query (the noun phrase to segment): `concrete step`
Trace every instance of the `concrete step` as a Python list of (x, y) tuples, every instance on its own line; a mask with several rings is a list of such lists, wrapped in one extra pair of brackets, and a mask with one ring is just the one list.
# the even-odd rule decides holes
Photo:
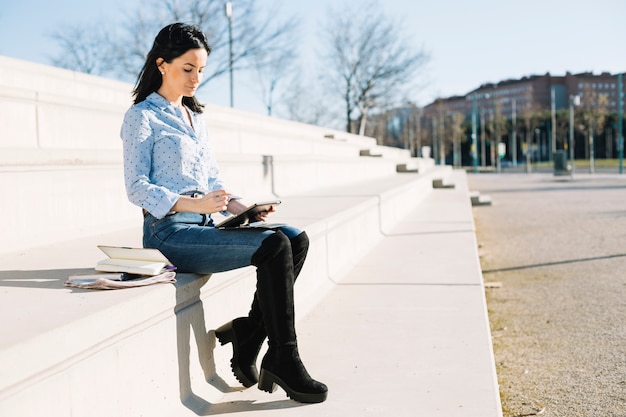
[[(249, 268), (201, 277), (178, 273), (176, 284), (115, 291), (90, 291), (65, 288), (63, 283), (69, 274), (89, 271), (104, 256), (96, 249), (97, 244), (140, 246), (141, 231), (137, 228), (0, 255), (2, 298), (0, 313), (5, 319), (1, 325), (0, 414), (16, 417), (37, 415), (74, 416), (148, 415), (159, 416), (184, 415), (199, 404), (218, 404), (225, 393), (240, 390), (229, 369), (228, 349), (216, 349), (212, 329), (248, 310), (255, 284), (254, 269)], [(431, 175), (404, 176), (399, 174), (349, 187), (330, 187), (300, 196), (287, 197), (273, 220), (286, 222), (305, 229), (311, 238), (311, 252), (297, 285), (297, 312), (299, 319), (309, 313), (330, 289), (368, 253), (397, 222), (431, 193), (432, 177), (443, 173), (434, 171)], [(229, 410), (229, 403), (217, 406)]]
[(492, 204), (492, 200), (490, 196), (486, 195), (482, 195), (479, 191), (470, 191), (470, 193), (469, 194), (472, 206), (488, 206)]
[(448, 183), (442, 178), (437, 178), (433, 180), (433, 185), (432, 183), (433, 188), (438, 189), (453, 188), (456, 186), (452, 183)]
[[(214, 388), (215, 382), (208, 384), (198, 379), (189, 388), (185, 411), (176, 415), (209, 415), (229, 412), (244, 416), (271, 415), (282, 412), (296, 414), (301, 417), (369, 415), (374, 416), (399, 416), (502, 417), (501, 409), (473, 220), (464, 173), (456, 171), (449, 178), (455, 185), (454, 190), (435, 190), (397, 224), (347, 273), (337, 278), (325, 296), (298, 321), (300, 352), (312, 375), (329, 385), (329, 399), (324, 403), (306, 406), (289, 401), (282, 389), (271, 395), (252, 388), (225, 392), (221, 398), (208, 400), (207, 387)], [(215, 358), (222, 352), (228, 361), (229, 347), (216, 346)]]
[[(44, 244), (52, 244), (61, 237), (68, 240), (105, 232), (130, 228), (141, 219), (140, 210), (128, 203), (124, 188), (122, 159), (120, 151), (77, 150), (35, 151), (15, 149), (0, 158), (0, 191), (5, 195), (12, 195), (16, 203), (6, 206), (0, 219), (0, 229), (5, 230), (4, 237), (0, 242), (0, 253), (8, 253), (31, 246), (34, 241)], [(396, 172), (396, 161), (386, 158), (361, 158), (356, 154), (350, 158), (329, 155), (324, 157), (313, 155), (266, 155), (224, 154), (219, 156), (222, 177), (235, 193), (246, 197), (247, 201), (263, 199), (273, 195), (280, 196), (301, 194), (311, 190), (333, 185), (340, 186), (391, 176)]]
[[(345, 416), (349, 415), (392, 416), (501, 417), (501, 408), (481, 271), (477, 250), (472, 212), (464, 173), (456, 171), (447, 180), (456, 185), (453, 190), (434, 190), (387, 234), (349, 273), (342, 277), (323, 300), (300, 322), (302, 354), (313, 375), (330, 386), (329, 401), (314, 407), (304, 407), (298, 410), (298, 416)], [(248, 400), (261, 401), (265, 398), (251, 389), (243, 392), (225, 395), (223, 399), (238, 402)]]
[(374, 148), (367, 148), (369, 149), (364, 149), (360, 150), (360, 156), (373, 157), (381, 157), (384, 155), (380, 151)]
[[(347, 273), (338, 279), (328, 293), (299, 323), (299, 343), (302, 357), (313, 376), (329, 385), (329, 398), (325, 403), (297, 408), (298, 417), (393, 416), (502, 417), (481, 271), (478, 256), (472, 212), (464, 173), (456, 170), (449, 178), (455, 185), (454, 190), (434, 190), (402, 220)], [(242, 416), (269, 415), (296, 406), (293, 402), (283, 401), (286, 397), (280, 388), (271, 397), (253, 387), (247, 390), (225, 393), (217, 404), (230, 404), (230, 411)], [(209, 415), (217, 405), (197, 401), (189, 404), (190, 414)]]
[[(416, 158), (414, 157), (407, 160), (397, 163), (396, 168), (396, 172), (411, 173), (425, 172), (434, 167), (434, 162), (432, 159), (422, 158)], [(432, 180), (436, 181), (437, 179)]]

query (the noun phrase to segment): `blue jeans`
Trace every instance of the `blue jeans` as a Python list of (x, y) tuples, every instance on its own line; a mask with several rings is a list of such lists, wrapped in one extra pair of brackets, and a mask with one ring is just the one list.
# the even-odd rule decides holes
[[(259, 228), (227, 229), (219, 229), (214, 227), (210, 215), (204, 215), (193, 213), (180, 212), (166, 216), (162, 219), (158, 219), (148, 213), (144, 215), (143, 236), (143, 247), (159, 249), (177, 268), (178, 272), (188, 272), (200, 274), (207, 274), (231, 270), (251, 265), (251, 257), (259, 248), (263, 240), (273, 234), (275, 230)], [(289, 226), (282, 226), (276, 230), (281, 230), (290, 240), (303, 232), (299, 229)]]

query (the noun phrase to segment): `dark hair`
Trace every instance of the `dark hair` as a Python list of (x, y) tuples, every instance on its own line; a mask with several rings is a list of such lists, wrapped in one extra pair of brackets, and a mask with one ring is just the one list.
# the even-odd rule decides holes
[[(158, 58), (162, 58), (166, 62), (170, 63), (176, 58), (184, 54), (191, 49), (203, 48), (210, 54), (211, 48), (204, 34), (197, 26), (181, 23), (173, 23), (161, 29), (154, 41), (152, 48), (148, 54), (143, 67), (138, 77), (137, 82), (133, 91), (133, 96), (135, 97), (134, 104), (144, 101), (148, 95), (158, 90), (162, 84), (162, 77), (156, 63)], [(183, 97), (183, 103), (195, 112), (201, 113), (203, 105), (199, 103), (195, 97)]]

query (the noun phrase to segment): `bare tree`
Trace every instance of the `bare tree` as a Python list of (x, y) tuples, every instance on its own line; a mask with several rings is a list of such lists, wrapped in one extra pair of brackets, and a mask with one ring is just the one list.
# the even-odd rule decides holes
[(353, 132), (353, 112), (358, 111), (359, 134), (364, 134), (368, 113), (383, 102), (387, 105), (392, 102), (407, 99), (403, 95), (415, 74), (428, 60), (427, 54), (412, 47), (402, 36), (402, 26), (386, 15), (376, 1), (371, 2), (357, 8), (347, 9), (343, 12), (330, 11), (326, 29), (329, 51), (325, 57), (328, 63), (329, 77), (332, 89), (342, 97), (345, 105), (346, 131)]
[(465, 134), (464, 125), (466, 118), (464, 114), (459, 112), (454, 112), (449, 115), (449, 138), (452, 151), (453, 167), (461, 167), (461, 144), (467, 140), (467, 136)]
[(296, 61), (298, 57), (295, 46), (294, 38), (295, 20), (291, 20), (289, 24), (284, 28), (284, 36), (277, 40), (274, 45), (263, 54), (258, 54), (254, 57), (255, 67), (255, 71), (258, 79), (262, 97), (268, 115), (272, 115), (274, 105), (275, 93), (284, 96), (291, 80), (291, 83), (297, 82), (296, 78), (299, 72), (296, 71)]
[(318, 94), (318, 89), (311, 88), (304, 78), (296, 77), (291, 78), (281, 103), (281, 108), (284, 108), (288, 119), (305, 123), (323, 126), (332, 126), (332, 109), (329, 109), (328, 103), (324, 101), (323, 97)]
[(83, 25), (64, 25), (50, 35), (57, 41), (61, 49), (61, 53), (57, 56), (51, 58), (52, 64), (58, 67), (100, 76), (111, 72), (115, 67), (115, 63), (111, 56), (112, 52), (111, 45), (110, 33), (104, 26), (97, 24)]
[[(608, 96), (602, 93), (598, 93), (590, 84), (585, 84), (582, 93), (581, 107), (582, 109), (581, 114), (582, 124), (581, 131), (586, 128), (587, 139), (585, 142), (585, 157), (593, 161), (595, 158), (595, 138), (600, 136), (604, 133), (606, 121), (608, 117)], [(591, 165), (590, 169), (593, 169), (593, 165)]]
[(523, 130), (524, 140), (522, 144), (526, 158), (527, 172), (530, 172), (533, 153), (533, 138), (535, 134), (535, 129), (538, 128), (540, 118), (540, 114), (536, 107), (527, 107), (521, 109), (519, 112), (519, 117)]
[[(212, 52), (202, 86), (228, 71), (230, 65), (228, 23), (225, 13), (224, 0), (149, 0), (127, 15), (120, 35), (112, 38), (106, 33), (93, 32), (94, 25), (86, 25), (81, 28), (88, 36), (77, 37), (65, 36), (66, 42), (61, 43), (62, 51), (57, 60), (63, 60), (69, 51), (85, 49), (82, 56), (95, 57), (101, 61), (108, 61), (116, 63), (116, 69), (109, 68), (105, 71), (127, 81), (134, 80), (145, 60), (145, 55), (152, 46), (152, 42), (157, 33), (163, 26), (178, 21), (193, 23), (202, 28), (212, 46)], [(275, 43), (288, 34), (291, 23), (277, 21), (275, 9), (269, 8), (263, 12), (257, 11), (256, 0), (237, 0), (233, 12), (233, 72), (254, 68), (253, 56), (264, 54), (273, 48)], [(80, 70), (86, 66), (78, 58), (71, 69)], [(112, 50), (104, 49), (103, 45), (110, 45)]]
[(567, 108), (563, 109), (556, 110), (557, 136), (556, 141), (557, 148), (562, 149), (567, 149), (568, 144), (569, 132), (569, 112)]

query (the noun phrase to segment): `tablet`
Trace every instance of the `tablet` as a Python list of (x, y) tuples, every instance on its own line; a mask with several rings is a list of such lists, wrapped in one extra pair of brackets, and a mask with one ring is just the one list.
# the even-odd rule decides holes
[(262, 211), (267, 210), (273, 206), (281, 204), (281, 200), (274, 200), (270, 201), (256, 203), (248, 207), (242, 212), (240, 214), (229, 217), (224, 220), (215, 226), (218, 228), (235, 228), (240, 227), (254, 221), (256, 214)]

